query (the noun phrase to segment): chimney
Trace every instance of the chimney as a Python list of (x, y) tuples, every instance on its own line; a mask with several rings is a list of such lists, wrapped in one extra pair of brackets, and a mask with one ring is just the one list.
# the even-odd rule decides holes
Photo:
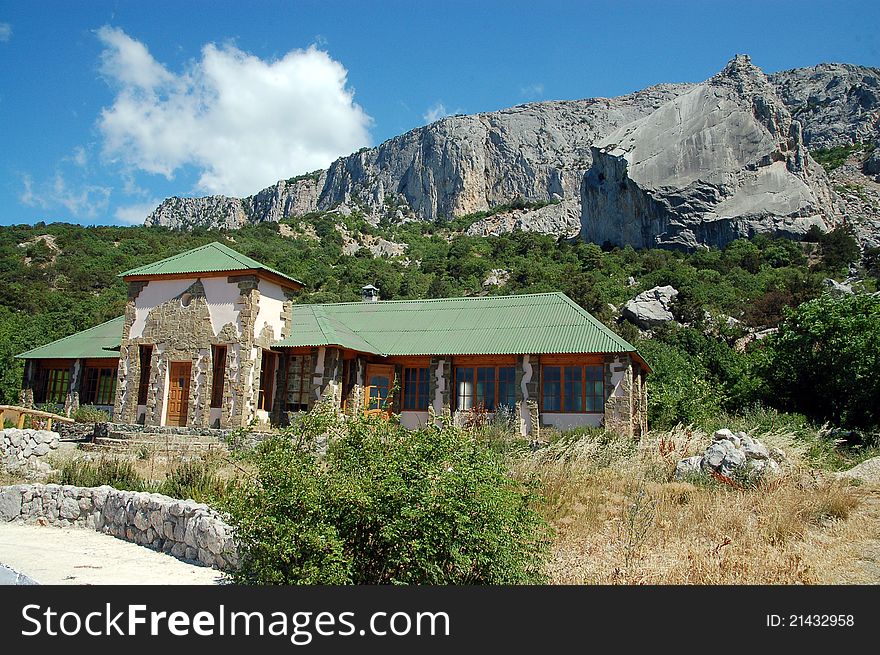
[(377, 302), (379, 299), (379, 289), (371, 284), (362, 287), (362, 302)]

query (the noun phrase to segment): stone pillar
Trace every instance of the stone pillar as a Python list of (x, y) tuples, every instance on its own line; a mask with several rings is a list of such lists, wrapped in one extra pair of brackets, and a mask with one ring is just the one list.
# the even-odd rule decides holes
[(433, 357), (430, 362), (429, 369), (429, 396), (432, 410), (436, 416), (451, 415), (452, 400), (454, 392), (454, 381), (452, 375), (451, 358)]
[(633, 383), (633, 369), (629, 355), (609, 356), (605, 360), (605, 382), (606, 396), (604, 422), (606, 429), (625, 436), (634, 437), (633, 423), (634, 410)]
[(521, 437), (537, 434), (540, 427), (539, 400), (540, 367), (538, 355), (522, 355), (517, 358), (516, 375), (516, 399), (519, 410), (520, 428)]
[(353, 417), (360, 413), (364, 406), (364, 394), (366, 363), (365, 358), (359, 356), (352, 360), (350, 364), (351, 370), (350, 375), (352, 375), (354, 380), (348, 395), (345, 400), (345, 414), (350, 417)]

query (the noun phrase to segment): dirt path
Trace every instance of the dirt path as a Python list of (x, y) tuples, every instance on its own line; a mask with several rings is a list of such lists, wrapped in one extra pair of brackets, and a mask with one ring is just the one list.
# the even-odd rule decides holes
[(840, 559), (836, 566), (825, 573), (822, 582), (826, 584), (880, 584), (880, 484), (864, 484), (857, 492), (861, 503), (847, 520), (859, 526), (858, 538), (846, 544), (846, 557)]
[(219, 571), (186, 563), (168, 555), (100, 533), (84, 529), (47, 527), (32, 525), (0, 523), (0, 564), (26, 576), (40, 584), (63, 584), (86, 585), (115, 584), (133, 585), (146, 584), (170, 585), (219, 584), (223, 576)]

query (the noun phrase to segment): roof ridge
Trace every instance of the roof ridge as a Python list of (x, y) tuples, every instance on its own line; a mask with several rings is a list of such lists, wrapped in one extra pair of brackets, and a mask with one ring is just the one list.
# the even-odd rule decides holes
[(555, 291), (553, 292), (544, 292), (525, 294), (492, 295), (480, 296), (461, 296), (437, 298), (396, 299), (392, 300), (381, 300), (377, 302), (352, 301), (323, 303), (297, 303), (301, 306), (307, 305), (318, 306), (333, 306), (337, 307), (343, 305), (373, 307), (395, 303), (440, 302), (471, 300), (480, 300), (526, 298), (542, 296), (549, 296), (562, 294), (562, 292)]
[(591, 322), (595, 326), (604, 332), (616, 342), (620, 345), (635, 349), (635, 347), (607, 326), (562, 292), (552, 292), (560, 297), (577, 311)]
[(128, 274), (132, 271), (154, 266), (175, 260), (184, 256), (216, 244), (223, 245), (214, 240), (213, 242), (184, 251), (151, 263), (138, 266), (118, 274), (117, 277), (122, 277)]

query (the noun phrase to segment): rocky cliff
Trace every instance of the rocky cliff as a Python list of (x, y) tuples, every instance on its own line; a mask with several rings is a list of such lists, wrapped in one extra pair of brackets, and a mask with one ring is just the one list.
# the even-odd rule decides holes
[[(798, 236), (811, 224), (840, 221), (840, 203), (806, 150), (877, 141), (880, 124), (880, 70), (834, 63), (764, 75), (745, 58), (737, 58), (719, 75), (702, 84), (664, 84), (622, 97), (534, 103), (490, 113), (449, 117), (335, 161), (327, 170), (282, 181), (248, 198), (168, 198), (144, 221), (183, 230), (198, 226), (231, 230), (247, 223), (272, 222), (318, 210), (361, 208), (372, 223), (385, 216), (398, 220), (431, 220), (484, 210), (517, 199), (557, 203), (545, 209), (499, 214), (474, 225), (472, 234), (490, 234), (520, 229), (572, 236), (582, 220), (590, 240), (691, 247), (698, 243), (719, 244), (738, 236), (764, 231)], [(594, 188), (600, 177), (616, 180), (618, 193), (610, 195)], [(677, 131), (686, 128), (695, 141), (689, 142)], [(583, 179), (592, 166), (589, 188)], [(612, 156), (609, 144), (623, 148)], [(856, 222), (862, 216), (844, 211)], [(688, 123), (677, 115), (683, 109)], [(869, 221), (868, 234), (877, 226)]]
[(832, 192), (823, 169), (811, 159), (805, 146), (801, 124), (795, 120), (766, 77), (744, 54), (733, 59), (719, 74), (664, 104), (651, 114), (613, 132), (592, 148), (593, 165), (584, 177), (581, 191), (582, 235), (588, 241), (638, 247), (678, 247), (692, 250), (700, 245), (724, 245), (731, 240), (760, 233), (801, 236), (815, 223), (824, 228), (836, 219)]
[(399, 220), (410, 218), (426, 220), (468, 214), (519, 198), (529, 201), (578, 200), (581, 177), (591, 164), (590, 146), (604, 135), (645, 115), (688, 89), (688, 85), (663, 84), (619, 98), (533, 103), (485, 114), (452, 116), (394, 138), (374, 148), (366, 149), (335, 161), (328, 170), (304, 179), (283, 180), (253, 196), (241, 200), (223, 197), (166, 199), (144, 222), (148, 225), (161, 225), (177, 229), (188, 229), (197, 226), (232, 229), (248, 222), (277, 221), (283, 217), (344, 205), (362, 207), (374, 221), (389, 212)]

